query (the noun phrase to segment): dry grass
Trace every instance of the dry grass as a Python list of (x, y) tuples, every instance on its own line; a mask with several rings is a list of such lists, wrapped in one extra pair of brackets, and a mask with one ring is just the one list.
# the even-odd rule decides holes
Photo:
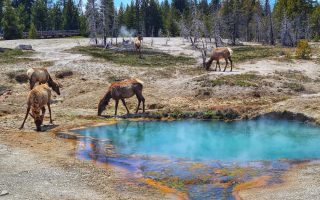
[(169, 54), (154, 51), (150, 50), (143, 50), (142, 53), (143, 57), (144, 58), (140, 59), (136, 51), (116, 51), (108, 49), (104, 49), (96, 47), (75, 47), (70, 51), (85, 54), (98, 58), (104, 59), (120, 65), (125, 65), (141, 67), (164, 67), (182, 65), (192, 65), (196, 63), (195, 59), (190, 57), (182, 56), (173, 56)]
[(272, 58), (277, 58), (277, 60), (283, 60), (290, 61), (292, 57), (291, 55), (295, 52), (293, 48), (287, 48), (276, 46), (240, 46), (242, 47), (237, 47), (233, 49), (234, 53), (232, 57), (235, 62), (242, 62), (259, 59)]

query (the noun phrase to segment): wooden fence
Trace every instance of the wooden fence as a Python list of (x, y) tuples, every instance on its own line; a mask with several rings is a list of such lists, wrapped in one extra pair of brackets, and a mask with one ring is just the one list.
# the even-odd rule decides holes
[[(52, 30), (50, 31), (37, 31), (37, 38), (56, 38), (67, 37), (76, 36), (80, 35), (80, 31), (78, 30)], [(28, 32), (23, 32), (23, 38), (28, 38), (29, 34)], [(3, 38), (3, 33), (0, 33), (0, 38)]]

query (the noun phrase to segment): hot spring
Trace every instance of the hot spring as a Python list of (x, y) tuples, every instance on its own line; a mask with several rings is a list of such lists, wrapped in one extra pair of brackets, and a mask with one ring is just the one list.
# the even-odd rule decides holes
[(95, 160), (99, 162), (112, 164), (126, 168), (130, 172), (136, 172), (144, 178), (150, 178), (170, 187), (186, 193), (190, 199), (234, 199), (234, 193), (238, 185), (260, 177), (267, 177), (264, 184), (280, 183), (282, 174), (294, 164), (320, 158), (320, 128), (316, 126), (292, 121), (273, 119), (260, 119), (254, 120), (229, 122), (189, 120), (179, 121), (121, 121), (112, 125), (86, 128), (75, 132), (85, 137), (80, 137), (78, 142), (77, 157), (81, 159)]
[(193, 160), (206, 160), (239, 161), (270, 160), (286, 158), (289, 159), (312, 159), (320, 157), (320, 128), (315, 126), (292, 121), (264, 119), (259, 120), (239, 121), (235, 122), (205, 121), (187, 120), (189, 121), (157, 121), (139, 122), (123, 121), (113, 125), (89, 128), (77, 131), (80, 135), (89, 136), (99, 139), (107, 139), (111, 141), (115, 148), (115, 152), (119, 154), (126, 155), (164, 156), (170, 158), (183, 158)]

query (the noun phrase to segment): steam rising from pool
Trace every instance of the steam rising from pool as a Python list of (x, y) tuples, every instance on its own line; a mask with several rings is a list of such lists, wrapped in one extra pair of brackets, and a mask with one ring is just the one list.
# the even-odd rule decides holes
[(77, 131), (81, 135), (93, 137), (99, 139), (109, 139), (114, 147), (117, 154), (129, 156), (131, 155), (156, 156), (175, 159), (180, 158), (196, 161), (206, 160), (237, 161), (274, 160), (285, 158), (290, 159), (313, 159), (320, 158), (320, 128), (315, 126), (292, 121), (265, 119), (231, 122), (186, 120), (184, 121), (174, 121), (170, 122), (162, 121), (135, 122), (123, 121), (117, 124), (106, 126), (89, 128)]

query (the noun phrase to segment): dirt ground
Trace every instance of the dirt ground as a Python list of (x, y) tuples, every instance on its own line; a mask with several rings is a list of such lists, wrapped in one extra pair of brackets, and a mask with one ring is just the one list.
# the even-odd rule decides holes
[[(144, 38), (144, 45), (173, 55), (185, 55), (194, 57), (198, 60), (199, 64), (193, 66), (157, 67), (142, 67), (122, 66), (100, 59), (67, 51), (71, 48), (80, 45), (84, 46), (89, 44), (89, 39), (81, 38), (70, 38), (68, 39), (22, 40), (0, 41), (0, 47), (13, 48), (19, 44), (31, 44), (35, 51), (30, 57), (34, 59), (25, 63), (8, 63), (0, 65), (0, 85), (9, 89), (5, 92), (0, 92), (0, 192), (6, 190), (9, 194), (0, 197), (0, 199), (164, 199), (177, 198), (173, 193), (164, 193), (153, 187), (143, 184), (137, 185), (134, 181), (130, 181), (122, 170), (96, 164), (92, 162), (75, 159), (74, 155), (76, 146), (74, 141), (55, 137), (57, 132), (71, 128), (106, 121), (106, 119), (96, 117), (97, 102), (103, 96), (114, 77), (137, 77), (145, 81), (143, 93), (146, 99), (147, 112), (206, 112), (212, 110), (231, 108), (235, 110), (242, 116), (254, 116), (260, 113), (276, 111), (290, 111), (296, 113), (302, 113), (320, 123), (320, 70), (319, 63), (315, 60), (302, 60), (282, 61), (270, 58), (249, 61), (235, 64), (234, 72), (224, 72), (206, 71), (200, 68), (200, 53), (192, 49), (189, 43), (179, 38), (171, 38), (167, 45), (164, 37), (155, 39), (151, 47), (151, 38)], [(35, 127), (33, 121), (29, 118), (23, 130), (18, 130), (24, 116), (26, 108), (26, 98), (29, 88), (27, 83), (18, 83), (7, 76), (9, 72), (28, 69), (31, 67), (47, 67), (52, 76), (62, 84), (61, 95), (53, 94), (52, 112), (55, 125), (48, 125), (48, 115), (45, 119), (45, 132), (38, 133), (34, 131)], [(245, 199), (314, 199), (320, 192), (319, 163), (312, 163), (288, 172), (286, 180), (282, 185), (269, 188), (260, 188), (240, 192), (240, 196)], [(73, 75), (62, 79), (58, 79), (54, 77), (55, 72), (68, 69), (73, 71)], [(135, 98), (127, 100), (129, 109), (133, 112), (137, 102)], [(111, 102), (105, 114), (113, 115), (115, 103)], [(239, 79), (232, 84), (228, 84), (224, 82), (227, 77), (232, 80)], [(125, 114), (124, 108), (120, 105), (120, 114)], [(320, 44), (315, 44), (318, 49)]]

